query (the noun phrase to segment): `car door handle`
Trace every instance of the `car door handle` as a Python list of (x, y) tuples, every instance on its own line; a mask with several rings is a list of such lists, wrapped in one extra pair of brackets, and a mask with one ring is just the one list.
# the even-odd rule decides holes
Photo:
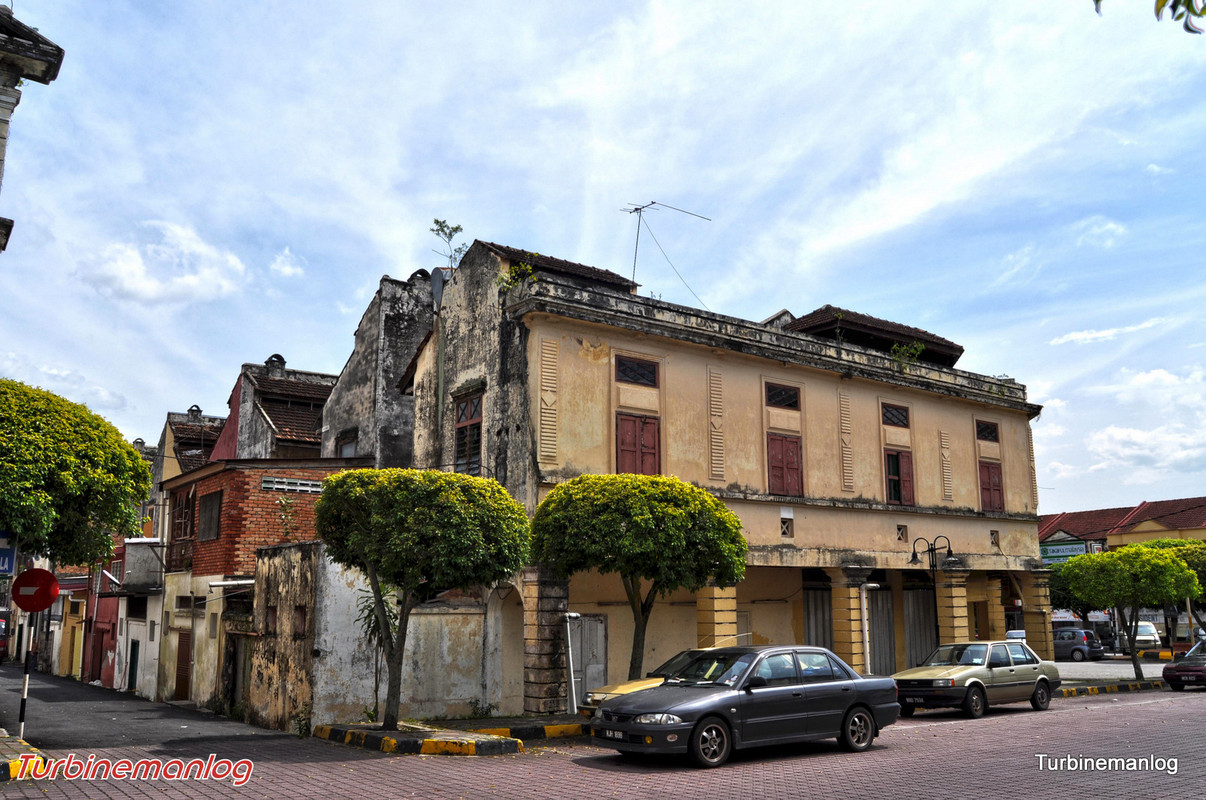
[(801, 697), (804, 693), (796, 691), (798, 692), (793, 692), (792, 695), (794, 697)]
[(851, 687), (850, 687), (846, 686), (848, 687), (843, 687), (842, 690), (844, 692), (849, 692), (851, 691)]

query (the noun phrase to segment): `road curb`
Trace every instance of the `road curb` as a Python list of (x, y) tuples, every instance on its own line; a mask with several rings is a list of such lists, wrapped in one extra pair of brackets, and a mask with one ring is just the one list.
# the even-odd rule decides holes
[(483, 756), (512, 754), (524, 751), (520, 739), (482, 733), (420, 728), (406, 728), (388, 732), (363, 726), (351, 725), (319, 725), (314, 727), (313, 736), (327, 741), (391, 754), (414, 755), (471, 755)]
[(575, 737), (587, 735), (589, 726), (585, 724), (549, 724), (545, 725), (526, 725), (507, 727), (470, 729), (470, 732), (517, 739), (522, 741), (544, 739)]
[[(0, 761), (6, 766), (0, 767), (0, 783), (19, 779), (22, 764), (21, 756), (32, 754), (38, 756), (32, 760), (32, 765), (40, 769), (44, 764), (45, 760), (40, 751), (21, 739), (12, 736), (0, 735)], [(0, 734), (5, 733), (0, 728)]]
[(1058, 690), (1064, 698), (1069, 697), (1107, 694), (1125, 692), (1134, 692), (1148, 690), (1163, 690), (1166, 686), (1162, 680), (1146, 680), (1115, 684), (1107, 684), (1072, 687), (1063, 687)]

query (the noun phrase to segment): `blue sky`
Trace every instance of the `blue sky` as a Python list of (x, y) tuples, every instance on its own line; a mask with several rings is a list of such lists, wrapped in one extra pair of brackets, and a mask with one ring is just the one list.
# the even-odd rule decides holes
[[(221, 415), (240, 364), (282, 353), (291, 367), (337, 373), (350, 353), (355, 325), (383, 273), (399, 277), (440, 264), (429, 228), (435, 216), (463, 225), (467, 235), (631, 274), (635, 219), (620, 209), (654, 200), (705, 215), (710, 222), (664, 210), (646, 216), (661, 246), (701, 299), (715, 312), (758, 320), (786, 307), (798, 315), (828, 303), (927, 329), (967, 348), (960, 368), (1018, 379), (1046, 409), (1034, 426), (1043, 514), (1204, 494), (1206, 474), (1206, 357), (1203, 196), (1206, 107), (1199, 98), (1206, 40), (1153, 20), (1150, 2), (1105, 1), (1101, 17), (1085, 2), (915, 2), (869, 7), (698, 2), (458, 4), (398, 2), (73, 2), (16, 3), (15, 14), (67, 51), (60, 77), (49, 86), (27, 83), (10, 131), (0, 211), (17, 222), (0, 264), (0, 373), (86, 403), (132, 437), (156, 442), (166, 413), (197, 405)], [(636, 274), (644, 292), (691, 306), (698, 303), (645, 235)]]

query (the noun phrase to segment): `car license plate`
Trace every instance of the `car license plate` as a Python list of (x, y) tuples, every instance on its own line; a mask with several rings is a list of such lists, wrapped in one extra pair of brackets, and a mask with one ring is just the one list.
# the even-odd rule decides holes
[(1189, 681), (1194, 681), (1199, 680), (1199, 676), (1195, 675), (1185, 675), (1182, 680)]
[(923, 698), (917, 697), (906, 697), (905, 700), (906, 702), (915, 703), (919, 703), (923, 702)]
[(624, 738), (623, 732), (615, 730), (609, 730), (605, 729), (602, 732), (604, 738), (607, 738), (620, 740)]

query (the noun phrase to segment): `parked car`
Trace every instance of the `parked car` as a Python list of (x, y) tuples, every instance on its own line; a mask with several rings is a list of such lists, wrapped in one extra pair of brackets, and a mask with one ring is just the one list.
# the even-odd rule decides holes
[(919, 708), (961, 707), (969, 717), (980, 718), (989, 705), (1028, 701), (1035, 710), (1047, 710), (1052, 692), (1061, 685), (1058, 669), (1053, 662), (1043, 660), (1024, 642), (1009, 640), (966, 642), (940, 645), (921, 665), (892, 675), (897, 683), (902, 716), (909, 717)]
[(1206, 641), (1199, 641), (1188, 651), (1184, 655), (1178, 654), (1175, 660), (1164, 666), (1162, 675), (1163, 679), (1173, 691), (1180, 691), (1189, 686), (1201, 686), (1206, 687)]
[(604, 700), (590, 722), (593, 742), (629, 754), (688, 754), (699, 767), (717, 767), (724, 763), (734, 749), (836, 737), (843, 748), (855, 752), (868, 749), (882, 728), (896, 721), (899, 713), (895, 683), (889, 678), (863, 678), (826, 648), (796, 646), (747, 646), (719, 648), (699, 654), (659, 686)]
[(1062, 628), (1054, 631), (1054, 656), (1056, 660), (1069, 659), (1078, 663), (1087, 659), (1098, 660), (1104, 657), (1105, 649), (1095, 632), (1089, 629), (1067, 628)]
[(588, 717), (592, 716), (600, 703), (607, 699), (636, 691), (661, 685), (665, 679), (687, 664), (697, 655), (706, 651), (706, 649), (693, 649), (680, 652), (642, 678), (603, 686), (587, 691), (584, 696), (584, 700), (579, 706), (579, 713)]
[[(1140, 621), (1137, 628), (1135, 639), (1136, 650), (1153, 649), (1159, 649), (1161, 645), (1160, 635), (1152, 622)], [(1118, 635), (1118, 643), (1123, 653), (1128, 655), (1131, 649), (1128, 643), (1128, 636), (1126, 631), (1120, 631)]]

